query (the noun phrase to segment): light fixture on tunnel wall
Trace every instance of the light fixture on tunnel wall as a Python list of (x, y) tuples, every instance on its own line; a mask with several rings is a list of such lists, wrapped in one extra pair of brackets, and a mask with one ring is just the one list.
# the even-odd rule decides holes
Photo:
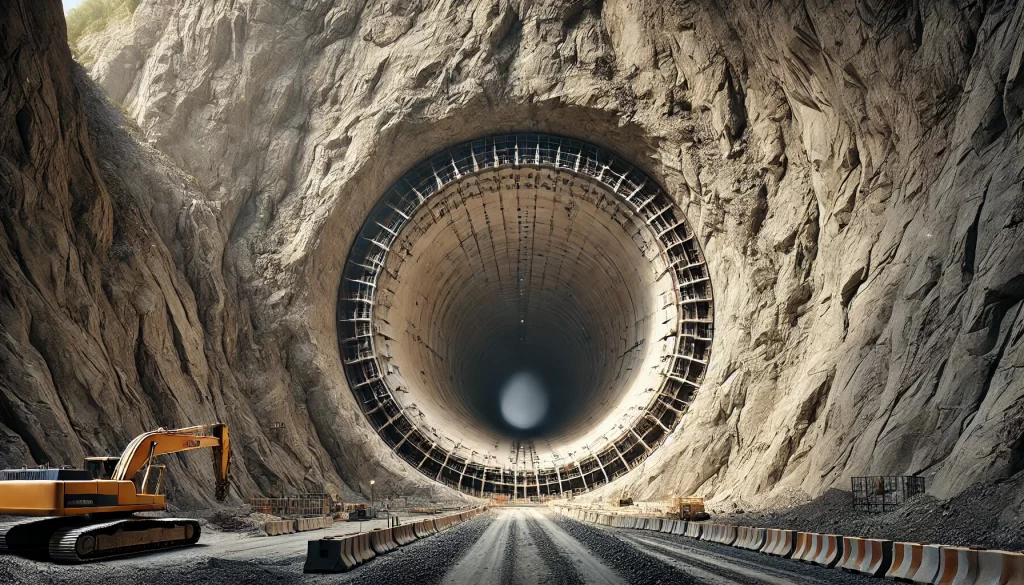
[[(449, 148), (417, 164), (381, 196), (351, 247), (339, 291), (339, 348), (349, 385), (364, 415), (390, 449), (427, 477), (474, 495), (542, 496), (593, 489), (636, 467), (667, 439), (680, 421), (706, 373), (713, 335), (713, 293), (703, 253), (681, 210), (654, 180), (609, 150), (572, 139), (540, 134), (508, 134), (479, 139)], [(538, 379), (537, 387), (500, 401), (499, 388), (524, 370)]]

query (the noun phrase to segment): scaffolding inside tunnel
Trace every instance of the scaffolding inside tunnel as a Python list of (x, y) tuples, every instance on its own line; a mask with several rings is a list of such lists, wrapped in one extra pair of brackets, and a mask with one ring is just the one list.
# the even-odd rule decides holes
[[(676, 203), (653, 179), (609, 150), (577, 140), (549, 135), (524, 133), (494, 136), (456, 145), (416, 165), (387, 190), (370, 213), (351, 247), (339, 290), (338, 323), (340, 353), (348, 382), (367, 420), (393, 452), (430, 479), (472, 495), (502, 494), (526, 498), (585, 491), (607, 483), (641, 464), (676, 429), (707, 370), (714, 330), (713, 296), (709, 274), (696, 238)], [(379, 282), (403, 230), (411, 229), (419, 211), (447, 187), (486, 172), (505, 169), (523, 170), (526, 176), (554, 182), (586, 179), (615, 196), (615, 205), (595, 199), (617, 224), (643, 226), (632, 235), (637, 248), (660, 266), (656, 279), (671, 278), (672, 292), (660, 301), (673, 309), (672, 350), (663, 354), (660, 386), (646, 389), (643, 408), (622, 413), (613, 427), (585, 449), (561, 455), (555, 450), (541, 458), (530, 441), (521, 456), (517, 446), (515, 463), (500, 465), (495, 454), (472, 449), (430, 423), (413, 404), (406, 404), (395, 395), (400, 374), (382, 365), (381, 354), (390, 350), (377, 344), (374, 316), (391, 292), (379, 290)]]

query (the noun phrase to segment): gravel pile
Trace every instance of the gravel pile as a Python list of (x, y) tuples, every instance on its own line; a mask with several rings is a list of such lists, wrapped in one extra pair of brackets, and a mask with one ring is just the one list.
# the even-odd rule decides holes
[(679, 585), (701, 585), (700, 581), (678, 571), (668, 564), (644, 554), (607, 532), (555, 514), (552, 519), (557, 525), (593, 552), (605, 564), (614, 569), (632, 585), (674, 584)]
[(531, 539), (536, 547), (536, 551), (543, 561), (548, 571), (549, 582), (565, 585), (584, 585), (584, 580), (573, 563), (552, 540), (548, 532), (534, 519), (530, 519), (526, 523)]
[(1016, 478), (997, 484), (979, 485), (949, 500), (938, 500), (926, 494), (912, 498), (902, 506), (886, 513), (874, 514), (853, 510), (851, 492), (835, 489), (808, 503), (770, 512), (735, 513), (714, 516), (712, 522), (889, 539), (896, 541), (924, 542), (1015, 551), (1024, 550), (1024, 474), (1017, 474)]

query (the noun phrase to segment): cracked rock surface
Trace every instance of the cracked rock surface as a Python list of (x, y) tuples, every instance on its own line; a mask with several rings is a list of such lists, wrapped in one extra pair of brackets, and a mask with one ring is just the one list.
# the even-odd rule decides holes
[[(659, 179), (686, 212), (703, 245), (715, 289), (717, 327), (709, 373), (681, 426), (640, 468), (603, 489), (643, 499), (694, 494), (756, 506), (848, 486), (851, 474), (923, 474), (933, 495), (944, 498), (1024, 470), (1024, 274), (1024, 142), (1024, 3), (801, 2), (608, 0), (416, 1), (142, 0), (133, 16), (79, 41), (89, 75), (125, 112), (110, 106), (75, 68), (64, 42), (58, 2), (18, 4), (4, 22), (0, 116), (17, 122), (0, 129), (0, 172), (3, 210), (0, 243), (0, 405), (0, 464), (77, 463), (84, 454), (114, 453), (137, 431), (216, 418), (233, 425), (241, 493), (324, 488), (366, 492), (371, 477), (403, 494), (442, 491), (391, 454), (360, 415), (340, 369), (334, 328), (335, 296), (347, 248), (374, 201), (407, 167), (446, 145), (492, 133), (533, 129), (606, 144)], [(197, 494), (211, 469), (174, 462), (173, 480)]]

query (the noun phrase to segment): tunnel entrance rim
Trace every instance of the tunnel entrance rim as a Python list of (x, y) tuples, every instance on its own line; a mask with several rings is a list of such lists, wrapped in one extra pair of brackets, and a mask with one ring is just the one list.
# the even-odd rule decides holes
[[(641, 464), (675, 430), (706, 373), (714, 330), (713, 293), (704, 255), (684, 214), (657, 182), (611, 150), (571, 138), (535, 133), (517, 133), (491, 136), (455, 145), (421, 161), (386, 190), (371, 210), (350, 249), (339, 290), (338, 315), (339, 349), (348, 384), (365, 418), (394, 453), (429, 478), (472, 495), (507, 494), (525, 497), (587, 491), (610, 481)], [(377, 283), (393, 244), (420, 207), (449, 184), (485, 170), (532, 168), (570, 176), (578, 174), (602, 185), (656, 234), (657, 259), (663, 270), (657, 277), (672, 277), (678, 312), (674, 351), (664, 357), (663, 379), (643, 411), (618, 425), (623, 432), (582, 456), (569, 458), (549, 466), (518, 469), (490, 464), (477, 453), (435, 433), (406, 412), (387, 380), (375, 345), (374, 310)]]

